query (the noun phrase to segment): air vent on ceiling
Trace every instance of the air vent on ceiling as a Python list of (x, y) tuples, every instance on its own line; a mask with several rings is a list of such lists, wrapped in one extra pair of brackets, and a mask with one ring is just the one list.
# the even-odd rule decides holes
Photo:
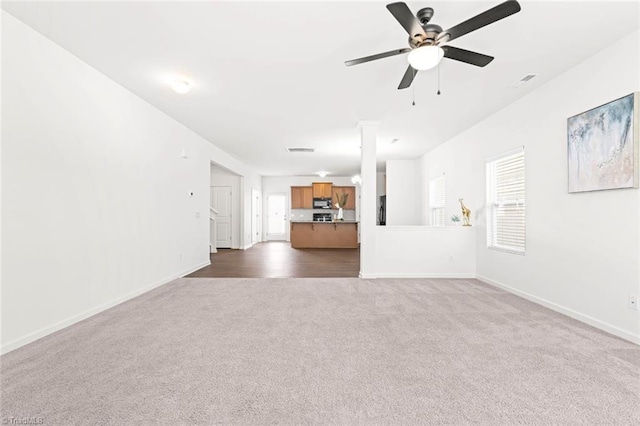
[(533, 79), (539, 75), (540, 74), (535, 73), (531, 73), (524, 76), (519, 80), (508, 86), (512, 88), (517, 88), (524, 84), (529, 82)]
[(288, 152), (293, 152), (291, 153), (300, 152), (314, 152), (315, 150), (314, 148), (310, 148), (294, 147), (289, 147), (287, 148), (286, 148)]

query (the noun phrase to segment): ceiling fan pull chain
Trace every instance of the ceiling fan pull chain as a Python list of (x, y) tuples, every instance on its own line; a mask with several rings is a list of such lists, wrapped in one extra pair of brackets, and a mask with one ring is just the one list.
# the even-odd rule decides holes
[[(415, 85), (416, 84), (412, 85), (412, 106), (415, 106)], [(416, 72), (414, 68), (413, 72), (413, 76), (415, 79)]]
[(438, 88), (437, 95), (439, 95), (441, 94), (440, 89), (440, 65), (439, 62), (437, 67), (438, 79)]

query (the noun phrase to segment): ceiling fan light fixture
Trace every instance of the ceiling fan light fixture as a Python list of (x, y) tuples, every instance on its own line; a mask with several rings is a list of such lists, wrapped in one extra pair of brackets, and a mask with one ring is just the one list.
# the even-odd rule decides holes
[(188, 82), (184, 80), (175, 80), (171, 82), (171, 87), (174, 92), (181, 94), (185, 94), (189, 92), (190, 90), (190, 86)]
[(444, 51), (440, 46), (423, 46), (412, 50), (408, 56), (408, 61), (412, 68), (422, 71), (436, 67), (444, 56)]

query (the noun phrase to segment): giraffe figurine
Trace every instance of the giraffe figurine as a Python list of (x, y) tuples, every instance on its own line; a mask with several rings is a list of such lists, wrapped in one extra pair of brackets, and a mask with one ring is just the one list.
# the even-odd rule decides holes
[(462, 210), (463, 222), (463, 226), (471, 226), (470, 219), (470, 217), (471, 211), (464, 205), (462, 197), (461, 199), (460, 197), (459, 201), (461, 205)]

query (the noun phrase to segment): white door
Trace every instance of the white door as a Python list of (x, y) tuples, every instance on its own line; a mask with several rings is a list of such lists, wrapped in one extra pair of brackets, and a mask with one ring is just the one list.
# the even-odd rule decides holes
[(211, 189), (211, 200), (212, 206), (217, 212), (215, 221), (216, 237), (216, 248), (231, 248), (231, 223), (232, 219), (231, 214), (231, 187), (227, 186), (213, 186)]
[(252, 245), (261, 241), (260, 235), (261, 231), (260, 228), (261, 220), (260, 216), (261, 206), (261, 192), (255, 189), (252, 189), (252, 202), (251, 206), (252, 218), (252, 235), (251, 239)]
[(286, 194), (269, 194), (267, 197), (267, 240), (286, 240), (286, 226), (287, 222), (286, 213)]

